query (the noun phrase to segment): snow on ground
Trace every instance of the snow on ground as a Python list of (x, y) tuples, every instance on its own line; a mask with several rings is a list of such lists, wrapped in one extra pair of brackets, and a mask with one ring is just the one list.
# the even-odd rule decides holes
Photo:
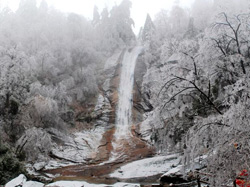
[[(53, 186), (60, 187), (84, 187), (82, 186), (87, 187), (106, 187), (108, 186), (104, 184), (90, 184), (86, 182), (72, 181), (60, 181), (46, 185), (46, 187), (55, 187)], [(108, 185), (110, 187), (137, 187), (141, 186), (139, 184), (125, 183), (116, 183), (113, 185)]]
[(174, 155), (164, 156), (159, 156), (151, 158), (144, 159), (132, 162), (128, 164), (123, 166), (110, 175), (110, 177), (118, 178), (122, 179), (135, 178), (145, 177), (154, 176), (160, 174), (162, 174), (168, 171), (173, 167), (178, 165), (181, 161), (181, 157), (177, 154), (172, 154)]
[(84, 187), (105, 187), (109, 186), (110, 187), (137, 187), (141, 186), (139, 184), (125, 183), (115, 183), (114, 185), (96, 184), (90, 184), (86, 182), (82, 181), (59, 181), (46, 185), (43, 184), (43, 183), (32, 181), (27, 181), (27, 178), (22, 174), (16, 178), (7, 183), (5, 187), (15, 187), (19, 185), (23, 187)]

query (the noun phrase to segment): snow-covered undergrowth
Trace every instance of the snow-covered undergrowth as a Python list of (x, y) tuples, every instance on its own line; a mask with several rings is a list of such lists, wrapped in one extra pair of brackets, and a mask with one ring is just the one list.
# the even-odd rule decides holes
[(148, 158), (132, 162), (128, 164), (123, 166), (110, 175), (111, 177), (123, 179), (136, 178), (147, 177), (154, 176), (160, 174), (162, 174), (168, 171), (173, 167), (178, 165), (181, 161), (181, 157), (177, 154), (172, 154), (174, 155), (164, 156), (159, 156), (151, 158)]

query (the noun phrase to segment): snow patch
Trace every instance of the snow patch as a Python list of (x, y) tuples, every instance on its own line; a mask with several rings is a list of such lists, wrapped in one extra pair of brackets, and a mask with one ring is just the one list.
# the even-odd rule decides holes
[(144, 159), (137, 161), (133, 162), (123, 166), (110, 175), (110, 177), (118, 178), (122, 179), (135, 178), (145, 177), (154, 176), (160, 174), (162, 174), (168, 171), (174, 166), (178, 165), (181, 161), (181, 157), (177, 154), (172, 154), (174, 155), (164, 156), (159, 156), (151, 158)]
[(5, 187), (14, 187), (18, 186), (27, 187), (44, 187), (44, 184), (39, 182), (31, 181), (27, 181), (27, 178), (22, 174), (21, 173), (18, 177), (12, 180), (5, 185)]
[[(53, 186), (62, 187), (84, 187), (82, 186), (87, 187), (106, 187), (108, 186), (105, 184), (91, 184), (86, 182), (72, 181), (60, 181), (46, 185), (46, 187), (55, 187)], [(137, 187), (141, 186), (139, 184), (125, 183), (116, 183), (113, 185), (108, 185), (110, 187)]]
[(178, 165), (177, 167), (171, 169), (166, 173), (163, 175), (162, 176), (162, 177), (166, 176), (177, 175), (182, 175), (182, 172), (181, 171), (183, 170), (183, 166), (182, 165)]
[(92, 184), (82, 181), (59, 181), (45, 185), (43, 183), (32, 181), (27, 181), (27, 178), (22, 174), (16, 178), (12, 180), (5, 185), (5, 187), (15, 187), (19, 185), (23, 187), (84, 187), (108, 187), (106, 186), (115, 187), (137, 187), (141, 186), (139, 184), (125, 183), (115, 183), (114, 185), (98, 184)]

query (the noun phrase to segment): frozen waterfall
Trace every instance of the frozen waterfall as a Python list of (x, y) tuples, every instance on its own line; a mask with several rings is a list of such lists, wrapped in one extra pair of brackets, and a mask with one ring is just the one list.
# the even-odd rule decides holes
[(119, 98), (117, 107), (116, 112), (116, 128), (114, 136), (114, 140), (113, 144), (114, 150), (118, 147), (123, 145), (119, 143), (123, 141), (124, 140), (129, 139), (131, 135), (132, 113), (133, 88), (134, 84), (134, 72), (136, 61), (138, 56), (141, 52), (142, 51), (142, 47), (138, 46), (136, 47), (135, 47), (131, 50), (127, 50), (124, 55), (122, 63), (121, 71), (119, 88), (118, 93)]

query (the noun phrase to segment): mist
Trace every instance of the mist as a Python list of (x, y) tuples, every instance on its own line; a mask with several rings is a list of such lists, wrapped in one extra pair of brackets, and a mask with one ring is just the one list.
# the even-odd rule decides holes
[[(137, 0), (105, 1), (48, 1), (25, 0), (17, 1), (0, 1), (0, 185), (11, 187), (30, 182), (34, 187), (45, 184), (57, 186), (84, 185), (140, 186), (145, 184), (180, 185), (199, 186), (204, 185), (215, 186), (240, 186), (240, 182), (248, 185), (250, 167), (249, 127), (250, 57), (250, 2), (246, 0), (205, 0), (141, 1)], [(67, 183), (63, 179), (72, 181)]]

